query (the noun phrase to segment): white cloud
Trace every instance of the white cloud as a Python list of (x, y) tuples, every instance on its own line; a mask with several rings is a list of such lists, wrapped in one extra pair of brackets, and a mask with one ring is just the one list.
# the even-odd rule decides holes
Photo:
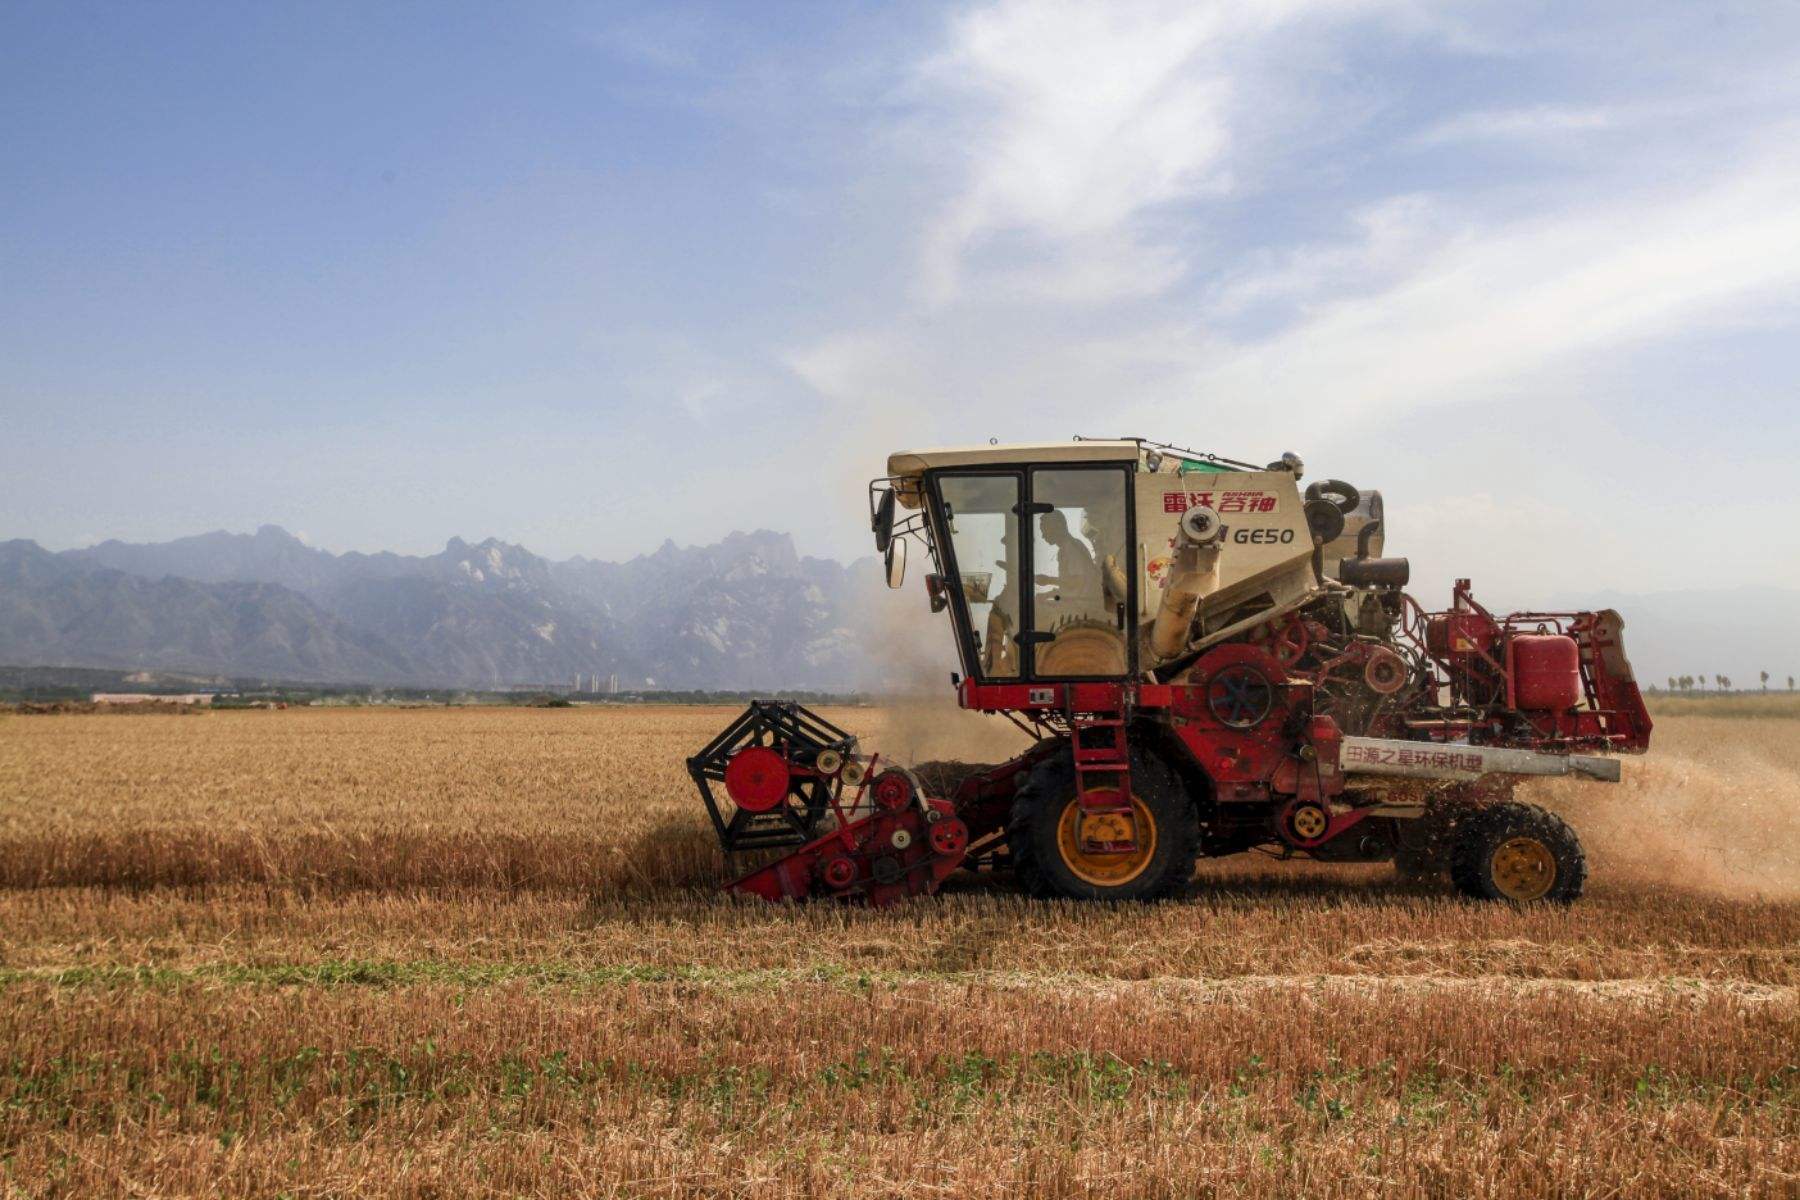
[(1315, 315), (1258, 342), (1204, 347), (1198, 382), (1203, 394), (1257, 393), (1275, 403), (1316, 403), (1341, 419), (1472, 398), (1472, 391), (1517, 379), (1566, 355), (1656, 337), (1800, 284), (1800, 164), (1788, 153), (1795, 131), (1771, 130), (1762, 156), (1709, 186), (1649, 196), (1619, 197), (1575, 211), (1460, 232), (1420, 259), (1407, 277), (1373, 295), (1352, 295), (1321, 305)]
[(1300, 245), (1258, 255), (1241, 269), (1223, 276), (1203, 306), (1207, 321), (1214, 322), (1272, 304), (1312, 305), (1326, 298), (1375, 291), (1412, 271), (1422, 255), (1439, 249), (1456, 234), (1451, 216), (1437, 198), (1422, 194), (1404, 194), (1383, 199), (1350, 215), (1350, 236), (1328, 244)]
[[(1320, 471), (1386, 483), (1407, 532), (1397, 552), (1541, 590), (1601, 573), (1625, 587), (1667, 569), (1671, 530), (1697, 537), (1698, 511), (1661, 509), (1657, 472), (1682, 469), (1678, 411), (1638, 421), (1646, 342), (1700, 345), (1723, 330), (1792, 319), (1800, 293), (1800, 160), (1792, 157), (1794, 106), (1775, 103), (1753, 78), (1735, 98), (1712, 86), (1681, 95), (1602, 85), (1572, 60), (1564, 79), (1592, 105), (1494, 103), (1523, 88), (1492, 87), (1461, 117), (1434, 82), (1469, 47), (1403, 7), (1316, 6), (1294, 21), (1295, 8), (1003, 5), (961, 19), (920, 76), (936, 101), (915, 184), (938, 189), (919, 209), (921, 300), (813, 339), (785, 360), (819, 394), (881, 429), (880, 451), (911, 443), (1139, 432), (1256, 459), (1294, 448)], [(1800, 513), (1763, 470), (1741, 471), (1746, 532), (1705, 534), (1717, 579), (1739, 579), (1776, 512)], [(1459, 157), (1473, 142), (1506, 139), (1513, 149), (1555, 145), (1606, 130), (1605, 152), (1518, 157), (1524, 166), (1501, 172), (1484, 156)], [(1430, 66), (1386, 93), (1367, 63), (1423, 55)], [(1557, 506), (1526, 509), (1489, 499), (1520, 488), (1558, 496)], [(1785, 387), (1766, 362), (1728, 387)], [(930, 154), (944, 144), (962, 148), (952, 172)], [(1775, 450), (1754, 445), (1747, 456), (1773, 466)], [(1421, 125), (1438, 154), (1414, 154)]]
[(1186, 266), (1176, 244), (1150, 235), (1143, 221), (1161, 207), (1230, 189), (1236, 76), (1233, 60), (1252, 52), (1256, 42), (1303, 12), (1328, 13), (1362, 7), (1334, 2), (1172, 4), (1158, 0), (1103, 3), (1007, 1), (973, 11), (953, 24), (948, 48), (925, 65), (921, 78), (961, 115), (937, 130), (960, 146), (966, 174), (956, 194), (926, 230), (923, 292), (932, 303), (947, 303), (963, 292), (973, 265), (992, 269), (1001, 294), (1098, 303), (1162, 292), (1179, 278)]
[(1437, 146), (1466, 142), (1509, 140), (1542, 140), (1611, 129), (1621, 124), (1621, 114), (1613, 109), (1601, 107), (1586, 108), (1543, 105), (1524, 108), (1479, 111), (1452, 116), (1433, 125), (1412, 139), (1415, 145)]
[[(960, 17), (919, 76), (934, 93), (939, 142), (961, 145), (963, 167), (922, 226), (924, 306), (874, 328), (840, 331), (788, 355), (788, 364), (821, 394), (842, 399), (901, 398), (959, 418), (1029, 396), (1029, 413), (1050, 420), (1080, 409), (1081, 391), (1104, 396), (1114, 416), (1152, 417), (1179, 398), (1257, 397), (1259, 409), (1325, 402), (1340, 421), (1452, 401), (1540, 369), (1564, 355), (1661, 335), (1800, 282), (1800, 175), (1788, 126), (1732, 130), (1746, 150), (1700, 146), (1657, 188), (1630, 176), (1512, 199), (1508, 216), (1487, 213), (1479, 186), (1435, 193), (1412, 190), (1364, 201), (1345, 218), (1346, 237), (1237, 254), (1216, 244), (1208, 261), (1194, 264), (1158, 212), (1179, 207), (1190, 227), (1242, 177), (1241, 143), (1281, 141), (1284, 121), (1304, 123), (1316, 113), (1280, 97), (1299, 44), (1345, 30), (1344, 17), (1375, 15), (1416, 37), (1425, 29), (1405, 7), (1344, 4), (1034, 4), (1005, 0)], [(1645, 105), (1630, 99), (1609, 106), (1485, 108), (1440, 122), (1428, 137), (1441, 141), (1500, 136), (1528, 139), (1608, 126)]]

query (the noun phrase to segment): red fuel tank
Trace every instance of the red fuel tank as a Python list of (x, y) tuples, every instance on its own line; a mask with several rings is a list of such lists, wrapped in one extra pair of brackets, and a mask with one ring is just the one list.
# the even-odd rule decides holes
[(1584, 698), (1580, 670), (1578, 645), (1574, 639), (1564, 635), (1542, 634), (1525, 634), (1514, 637), (1511, 641), (1515, 704), (1519, 710), (1563, 712), (1580, 704)]

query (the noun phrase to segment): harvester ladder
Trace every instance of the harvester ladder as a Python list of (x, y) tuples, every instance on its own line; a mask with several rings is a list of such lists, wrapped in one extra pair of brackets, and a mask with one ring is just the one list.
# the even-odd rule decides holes
[(1127, 714), (1123, 711), (1089, 713), (1075, 712), (1072, 706), (1067, 713), (1078, 802), (1084, 815), (1124, 814), (1131, 832), (1128, 839), (1086, 844), (1088, 851), (1127, 853), (1136, 850), (1137, 822), (1131, 800), (1131, 780)]

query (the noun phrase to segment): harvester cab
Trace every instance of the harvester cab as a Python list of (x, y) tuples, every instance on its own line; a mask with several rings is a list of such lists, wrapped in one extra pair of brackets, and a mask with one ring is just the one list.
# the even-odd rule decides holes
[[(1157, 669), (1256, 624), (1269, 612), (1302, 604), (1322, 586), (1292, 457), (1265, 470), (1209, 456), (1182, 457), (1129, 441), (1084, 441), (1065, 445), (1026, 445), (894, 454), (888, 477), (875, 485), (877, 544), (908, 534), (922, 540), (934, 559), (930, 593), (948, 600), (966, 677), (983, 682), (1127, 677)], [(883, 514), (917, 513), (917, 519), (884, 527)]]
[(1329, 478), (1303, 487), (1303, 464), (1291, 453), (1263, 466), (1133, 438), (899, 452), (871, 487), (870, 522), (892, 586), (903, 585), (909, 542), (929, 558), (924, 587), (934, 612), (947, 612), (962, 670), (952, 678), (962, 707), (1007, 716), (1037, 739), (1023, 756), (989, 767), (913, 771), (864, 754), (851, 736), (793, 705), (758, 703), (688, 764), (726, 850), (792, 848), (731, 886), (769, 899), (829, 895), (883, 902), (930, 890), (963, 866), (1004, 866), (1033, 893), (1120, 899), (1163, 895), (1190, 877), (1196, 856), (1254, 851), (1335, 861), (1393, 860), (1403, 872), (1447, 874), (1465, 894), (1518, 901), (1574, 899), (1586, 874), (1578, 840), (1554, 814), (1510, 799), (1519, 777), (1560, 774), (1617, 780), (1615, 753), (1645, 750), (1651, 726), (1626, 660), (1616, 612), (1490, 614), (1460, 581), (1447, 611), (1427, 612), (1406, 593), (1408, 561), (1386, 556), (1382, 496)]

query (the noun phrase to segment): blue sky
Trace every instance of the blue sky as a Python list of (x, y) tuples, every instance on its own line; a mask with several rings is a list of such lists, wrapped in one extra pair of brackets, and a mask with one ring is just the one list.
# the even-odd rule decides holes
[(1297, 450), (1312, 470), (1385, 491), (1393, 539), (1433, 590), (1456, 573), (1503, 580), (1517, 595), (1800, 582), (1800, 71), (1800, 5), (1293, 3), (1250, 4), (380, 5), (4, 4), (0, 15), (0, 533), (62, 546), (279, 523), (330, 549), (434, 551), (450, 536), (499, 536), (552, 556), (618, 557), (757, 525), (793, 531), (803, 553), (864, 554), (863, 482), (900, 446), (1130, 432), (1257, 459)]

